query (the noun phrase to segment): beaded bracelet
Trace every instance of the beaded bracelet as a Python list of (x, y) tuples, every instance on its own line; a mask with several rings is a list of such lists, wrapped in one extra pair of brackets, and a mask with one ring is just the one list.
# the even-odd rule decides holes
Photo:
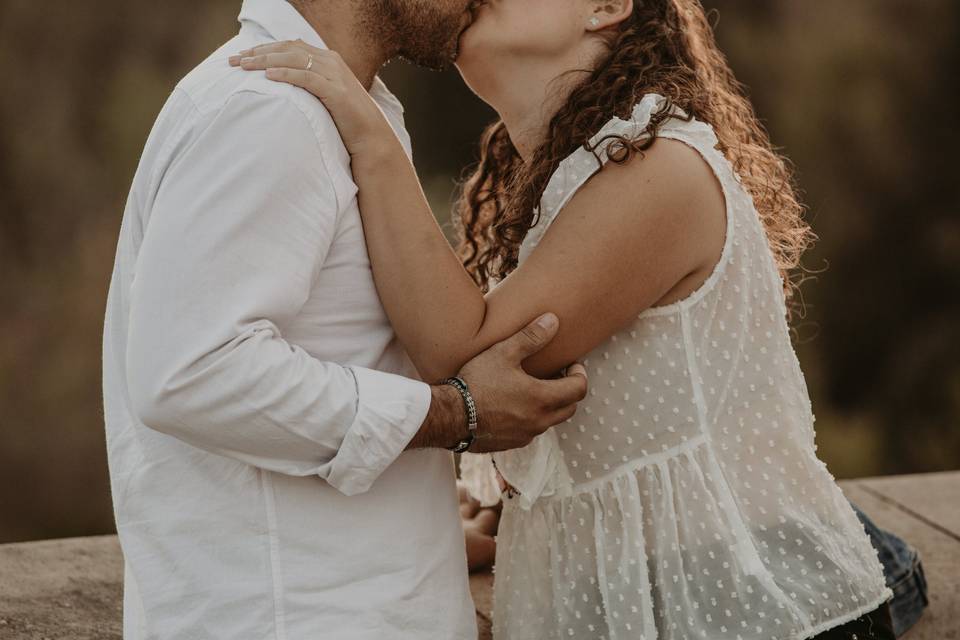
[(477, 435), (478, 421), (478, 414), (475, 402), (469, 390), (467, 383), (462, 379), (458, 377), (452, 377), (444, 380), (440, 383), (450, 385), (457, 389), (464, 401), (466, 411), (468, 427), (468, 436), (449, 449), (456, 453), (462, 453), (468, 450), (475, 440)]

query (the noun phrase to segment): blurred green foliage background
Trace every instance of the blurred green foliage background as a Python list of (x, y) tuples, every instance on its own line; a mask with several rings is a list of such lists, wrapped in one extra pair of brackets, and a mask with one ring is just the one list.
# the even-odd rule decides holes
[[(957, 70), (960, 65), (960, 5), (952, 0), (767, 0), (763, 2), (705, 0), (718, 14), (717, 35), (776, 142), (797, 165), (811, 224), (821, 239), (803, 262), (811, 277), (803, 286), (806, 314), (796, 321), (796, 346), (813, 399), (820, 453), (837, 477), (926, 471), (960, 467), (960, 235), (958, 168)], [(0, 523), (0, 542), (109, 532), (113, 529), (102, 422), (100, 351), (105, 300), (126, 193), (151, 124), (177, 79), (235, 32), (238, 0), (103, 0), (93, 3), (0, 0), (0, 66), (6, 70), (0, 96)], [(475, 157), (477, 134), (494, 115), (460, 83), (456, 72), (430, 73), (396, 61), (382, 75), (405, 105), (418, 168), (439, 218), (447, 219), (456, 180)]]

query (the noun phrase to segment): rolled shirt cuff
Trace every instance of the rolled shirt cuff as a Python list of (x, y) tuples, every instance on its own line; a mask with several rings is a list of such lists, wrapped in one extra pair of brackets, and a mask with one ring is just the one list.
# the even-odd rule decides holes
[(347, 367), (355, 378), (357, 394), (357, 409), (355, 417), (326, 476), (327, 482), (347, 496), (366, 492), (383, 472), (397, 459), (420, 429), (428, 413), (432, 399), (431, 387), (426, 383), (401, 376), (359, 367)]

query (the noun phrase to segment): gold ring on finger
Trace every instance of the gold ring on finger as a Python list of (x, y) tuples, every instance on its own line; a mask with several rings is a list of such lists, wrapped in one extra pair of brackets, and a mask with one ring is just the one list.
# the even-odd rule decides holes
[(312, 54), (308, 54), (308, 60), (305, 68), (307, 71), (311, 70), (313, 65), (314, 61)]

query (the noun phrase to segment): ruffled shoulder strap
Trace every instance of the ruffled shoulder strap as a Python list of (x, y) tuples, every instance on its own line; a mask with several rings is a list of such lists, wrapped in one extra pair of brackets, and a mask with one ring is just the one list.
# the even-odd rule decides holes
[[(629, 119), (612, 118), (585, 146), (581, 146), (560, 163), (548, 182), (540, 201), (538, 224), (530, 230), (521, 250), (521, 260), (536, 246), (546, 229), (560, 211), (586, 182), (609, 161), (611, 151), (615, 151), (618, 135), (631, 140), (639, 138), (647, 128), (653, 116), (665, 107), (667, 99), (659, 93), (647, 93), (635, 106)], [(669, 118), (659, 127), (658, 135), (685, 140), (705, 153), (715, 149), (718, 141), (711, 126), (694, 119), (688, 121), (686, 111), (673, 104), (670, 112), (683, 119)]]

